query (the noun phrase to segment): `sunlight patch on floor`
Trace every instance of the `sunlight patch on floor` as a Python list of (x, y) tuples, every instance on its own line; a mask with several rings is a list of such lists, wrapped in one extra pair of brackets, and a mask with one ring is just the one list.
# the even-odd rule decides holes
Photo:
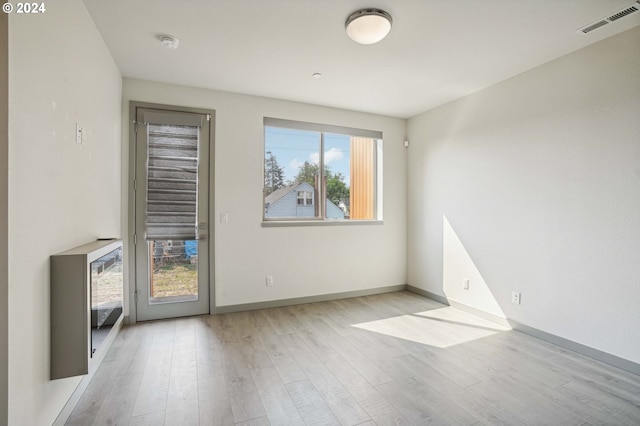
[(444, 307), (437, 309), (357, 324), (351, 325), (354, 327), (439, 348), (445, 348), (490, 336), (511, 329), (508, 327), (499, 325), (451, 307)]

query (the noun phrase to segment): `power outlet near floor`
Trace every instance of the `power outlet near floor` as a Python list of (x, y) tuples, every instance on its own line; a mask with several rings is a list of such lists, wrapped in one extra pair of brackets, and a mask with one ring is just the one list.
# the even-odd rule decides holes
[(273, 276), (266, 276), (266, 286), (273, 286)]
[(513, 304), (517, 304), (520, 305), (521, 303), (521, 294), (520, 292), (512, 291), (512, 296), (511, 300)]
[(467, 278), (463, 279), (462, 285), (462, 289), (469, 290), (469, 279), (465, 279)]

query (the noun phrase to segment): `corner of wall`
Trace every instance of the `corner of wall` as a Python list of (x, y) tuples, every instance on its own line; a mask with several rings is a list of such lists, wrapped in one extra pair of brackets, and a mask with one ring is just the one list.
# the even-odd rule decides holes
[[(81, 0), (57, 3), (40, 17), (23, 19), (10, 14), (6, 39), (0, 39), (8, 48), (8, 73), (0, 72), (3, 80), (8, 75), (8, 115), (0, 112), (1, 120), (7, 119), (8, 174), (0, 163), (0, 187), (10, 185), (7, 193), (0, 189), (0, 197), (8, 200), (0, 214), (0, 242), (8, 241), (10, 251), (7, 259), (0, 247), (0, 263), (6, 259), (10, 267), (0, 275), (0, 369), (9, 371), (0, 373), (0, 398), (7, 403), (5, 424), (52, 424), (77, 387), (80, 379), (50, 380), (49, 258), (52, 254), (97, 238), (117, 236), (121, 232), (120, 207), (120, 175), (121, 161), (119, 148), (122, 75)], [(83, 141), (76, 142), (76, 124), (86, 131)], [(0, 162), (7, 158), (4, 153), (0, 153)], [(7, 337), (3, 336), (5, 324), (8, 328)]]
[[(640, 28), (634, 28), (593, 44), (463, 98), (411, 118), (408, 124), (412, 155), (408, 156), (408, 284), (430, 294), (519, 323), (519, 329), (542, 336), (556, 336), (558, 342), (570, 342), (575, 348), (591, 348), (591, 355), (602, 352), (609, 354), (609, 363), (622, 358), (632, 370), (640, 361), (640, 336), (635, 325), (640, 321), (640, 293), (636, 292), (640, 234), (637, 159), (640, 155), (638, 114), (640, 85), (637, 75), (640, 58), (637, 54)], [(521, 293), (522, 303), (511, 303), (512, 292)], [(464, 280), (470, 280), (470, 287), (463, 287)]]

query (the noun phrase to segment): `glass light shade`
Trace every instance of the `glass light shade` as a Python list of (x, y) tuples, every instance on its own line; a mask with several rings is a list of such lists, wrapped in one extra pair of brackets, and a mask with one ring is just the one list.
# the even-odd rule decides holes
[(375, 9), (364, 9), (356, 12), (349, 16), (345, 24), (347, 33), (350, 38), (356, 42), (362, 44), (373, 44), (382, 40), (390, 31), (392, 22), (389, 14), (381, 10)]

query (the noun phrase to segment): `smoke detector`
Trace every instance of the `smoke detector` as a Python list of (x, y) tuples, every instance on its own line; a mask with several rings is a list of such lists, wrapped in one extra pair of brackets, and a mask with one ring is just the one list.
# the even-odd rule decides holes
[(170, 49), (177, 49), (179, 45), (179, 40), (176, 38), (172, 36), (166, 35), (164, 35), (160, 37), (160, 41), (161, 41), (163, 47)]

